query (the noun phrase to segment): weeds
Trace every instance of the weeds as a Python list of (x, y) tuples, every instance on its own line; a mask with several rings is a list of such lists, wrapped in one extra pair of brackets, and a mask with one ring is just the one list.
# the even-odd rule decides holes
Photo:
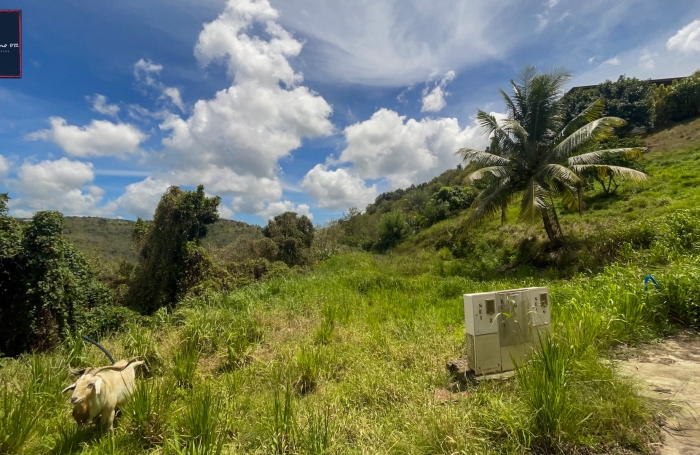
[(224, 440), (224, 432), (221, 427), (222, 417), (222, 403), (220, 397), (214, 393), (208, 385), (194, 391), (190, 396), (179, 420), (178, 430), (175, 436), (176, 444), (169, 446), (170, 453), (181, 453), (203, 455), (216, 455), (222, 452)]
[(243, 317), (233, 322), (233, 328), (228, 334), (226, 338), (226, 345), (227, 359), (229, 368), (239, 368), (249, 361), (255, 343), (259, 343), (263, 339), (263, 334), (255, 319), (248, 317)]
[(192, 387), (200, 355), (197, 344), (193, 339), (189, 338), (181, 342), (178, 350), (174, 353), (172, 366), (171, 370), (174, 378), (179, 386), (187, 388)]
[(285, 454), (293, 451), (296, 445), (295, 437), (297, 430), (297, 426), (294, 411), (292, 405), (292, 390), (288, 383), (286, 386), (280, 386), (275, 389), (274, 393), (272, 406), (269, 413), (268, 436), (269, 442), (274, 453), (281, 454)]
[(300, 436), (304, 449), (304, 453), (311, 455), (326, 455), (330, 453), (334, 429), (331, 424), (330, 411), (330, 407), (326, 406), (325, 410), (314, 410), (307, 418), (305, 426), (299, 430)]
[(529, 362), (522, 365), (517, 369), (517, 382), (525, 393), (525, 399), (529, 406), (533, 417), (533, 427), (539, 435), (552, 441), (558, 441), (564, 432), (573, 429), (577, 415), (576, 410), (572, 403), (569, 380), (571, 375), (571, 356), (569, 348), (550, 336), (545, 336), (540, 340), (539, 345)]
[(151, 375), (162, 372), (163, 363), (163, 359), (159, 351), (153, 332), (146, 328), (131, 323), (125, 336), (124, 349), (129, 357), (138, 356), (143, 359), (148, 370)]
[(156, 380), (147, 381), (138, 381), (132, 395), (123, 411), (127, 421), (127, 427), (147, 448), (162, 443), (167, 429), (167, 420), (169, 416), (174, 396), (172, 384), (164, 380)]
[(33, 389), (29, 387), (25, 387), (20, 391), (10, 390), (6, 383), (0, 390), (0, 453), (5, 454), (10, 454), (19, 453), (28, 440), (40, 416), (41, 409), (37, 403), (35, 398)]
[(320, 350), (316, 348), (309, 349), (305, 347), (296, 354), (296, 369), (298, 376), (294, 383), (294, 388), (299, 394), (304, 395), (311, 392), (316, 388), (317, 382), (323, 370), (323, 361)]

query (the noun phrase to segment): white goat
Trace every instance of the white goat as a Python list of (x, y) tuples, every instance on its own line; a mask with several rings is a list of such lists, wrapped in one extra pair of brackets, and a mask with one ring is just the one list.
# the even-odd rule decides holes
[(135, 368), (144, 363), (136, 357), (129, 360), (121, 360), (113, 365), (96, 368), (88, 368), (77, 370), (69, 368), (70, 372), (75, 375), (81, 375), (77, 381), (64, 389), (61, 393), (74, 390), (70, 401), (74, 408), (72, 414), (77, 423), (81, 424), (99, 417), (102, 427), (106, 426), (109, 431), (113, 431), (113, 424), (116, 408), (122, 406), (133, 391), (135, 384)]

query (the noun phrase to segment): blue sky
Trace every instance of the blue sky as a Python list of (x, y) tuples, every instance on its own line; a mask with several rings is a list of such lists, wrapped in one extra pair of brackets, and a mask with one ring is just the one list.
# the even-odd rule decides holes
[(571, 0), (510, 1), (338, 0), (177, 0), (102, 2), (67, 0), (60, 2), (25, 0), (0, 4), (0, 9), (23, 9), (23, 79), (0, 79), (0, 192), (10, 192), (12, 215), (27, 216), (40, 209), (58, 209), (65, 214), (131, 218), (150, 217), (163, 191), (171, 184), (191, 188), (202, 182), (208, 193), (222, 196), (221, 216), (260, 224), (287, 209), (310, 215), (317, 224), (339, 216), (351, 206), (363, 207), (381, 192), (425, 181), (458, 163), (452, 153), (460, 147), (484, 147), (484, 140), (472, 121), (476, 108), (501, 113), (498, 88), (508, 89), (509, 80), (525, 64), (565, 66), (575, 74), (570, 85), (594, 84), (624, 74), (641, 78), (681, 76), (700, 68), (700, 3), (688, 0), (670, 2), (633, 0), (579, 2)]

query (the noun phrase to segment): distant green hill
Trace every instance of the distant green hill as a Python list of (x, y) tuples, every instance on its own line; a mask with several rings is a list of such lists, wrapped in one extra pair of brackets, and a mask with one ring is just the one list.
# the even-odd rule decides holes
[[(125, 260), (129, 262), (136, 262), (136, 254), (131, 245), (131, 235), (134, 221), (93, 217), (65, 217), (65, 237), (80, 250), (89, 256), (98, 258), (108, 264)], [(220, 248), (232, 244), (240, 235), (247, 235), (256, 238), (262, 236), (262, 228), (239, 221), (219, 220), (210, 227), (208, 236), (203, 240), (203, 244), (208, 247)]]
[(131, 235), (134, 221), (93, 217), (65, 217), (65, 226), (64, 233), (67, 239), (81, 251), (91, 257), (96, 257), (108, 264), (124, 260), (135, 263), (136, 257), (135, 251), (131, 247)]

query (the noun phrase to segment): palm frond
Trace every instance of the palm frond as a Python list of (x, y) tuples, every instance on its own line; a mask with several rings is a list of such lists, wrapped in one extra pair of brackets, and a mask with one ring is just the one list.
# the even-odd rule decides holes
[(537, 70), (536, 66), (529, 65), (525, 65), (516, 76), (515, 81), (511, 80), (511, 84), (515, 87), (521, 88), (519, 89), (520, 95), (527, 97), (529, 93), (533, 79), (537, 76)]
[(502, 178), (508, 175), (510, 171), (509, 167), (503, 166), (488, 166), (480, 169), (472, 173), (466, 177), (463, 181), (464, 184), (469, 184), (484, 177), (486, 174), (490, 174), (497, 178)]
[(602, 177), (607, 176), (607, 173), (611, 173), (634, 181), (644, 181), (648, 180), (648, 176), (644, 172), (620, 166), (616, 166), (597, 164), (587, 164), (583, 165), (574, 165), (570, 168), (575, 172), (579, 174), (587, 170), (596, 170)]
[(560, 137), (564, 138), (570, 135), (581, 127), (602, 117), (604, 113), (606, 104), (604, 97), (600, 97), (587, 107), (577, 116), (570, 121), (564, 128), (560, 134)]
[(478, 110), (476, 118), (484, 136), (488, 138), (494, 137), (501, 143), (513, 143), (509, 135), (509, 131), (505, 130), (494, 116), (482, 110)]
[(568, 165), (595, 164), (599, 164), (600, 160), (607, 154), (618, 154), (627, 159), (637, 159), (641, 158), (642, 154), (646, 152), (646, 148), (637, 147), (633, 148), (622, 148), (601, 150), (578, 155), (568, 158)]
[(571, 169), (559, 164), (547, 164), (542, 166), (535, 176), (536, 180), (542, 180), (550, 183), (559, 181), (569, 185), (579, 185), (583, 183), (583, 180)]
[(515, 103), (513, 101), (507, 93), (501, 89), (499, 90), (503, 98), (507, 108), (507, 112), (509, 113), (511, 117), (516, 119), (521, 117), (522, 112), (519, 106)]
[(563, 90), (564, 86), (572, 77), (571, 71), (562, 66), (554, 66), (544, 71), (542, 74), (546, 79), (550, 90), (555, 98), (559, 99)]
[(511, 162), (508, 159), (488, 152), (464, 148), (455, 151), (455, 155), (460, 156), (462, 160), (470, 164), (475, 164), (480, 168), (494, 166), (506, 166)]
[(578, 210), (580, 215), (583, 207), (582, 195), (583, 181), (577, 185), (571, 185), (561, 181), (552, 182), (554, 191), (561, 196), (562, 202), (567, 209), (572, 210)]
[(509, 179), (505, 178), (494, 182), (479, 194), (472, 204), (472, 208), (471, 213), (466, 221), (467, 226), (473, 226), (479, 224), (486, 218), (497, 214), (503, 211), (504, 207), (508, 205), (514, 194), (514, 190)]
[(605, 139), (611, 136), (615, 128), (626, 125), (626, 121), (616, 117), (604, 117), (585, 125), (574, 132), (565, 138), (553, 148), (551, 154), (553, 159), (562, 159), (567, 158), (573, 154), (577, 149), (593, 140), (600, 140)]
[(541, 210), (546, 209), (547, 205), (546, 198), (548, 194), (547, 191), (538, 184), (535, 178), (531, 178), (524, 191), (521, 203), (521, 210), (519, 218), (520, 220), (530, 222), (537, 220), (541, 215)]
[(501, 122), (501, 129), (507, 133), (512, 134), (519, 138), (522, 142), (527, 138), (528, 134), (527, 132), (519, 122), (513, 119), (506, 119)]

